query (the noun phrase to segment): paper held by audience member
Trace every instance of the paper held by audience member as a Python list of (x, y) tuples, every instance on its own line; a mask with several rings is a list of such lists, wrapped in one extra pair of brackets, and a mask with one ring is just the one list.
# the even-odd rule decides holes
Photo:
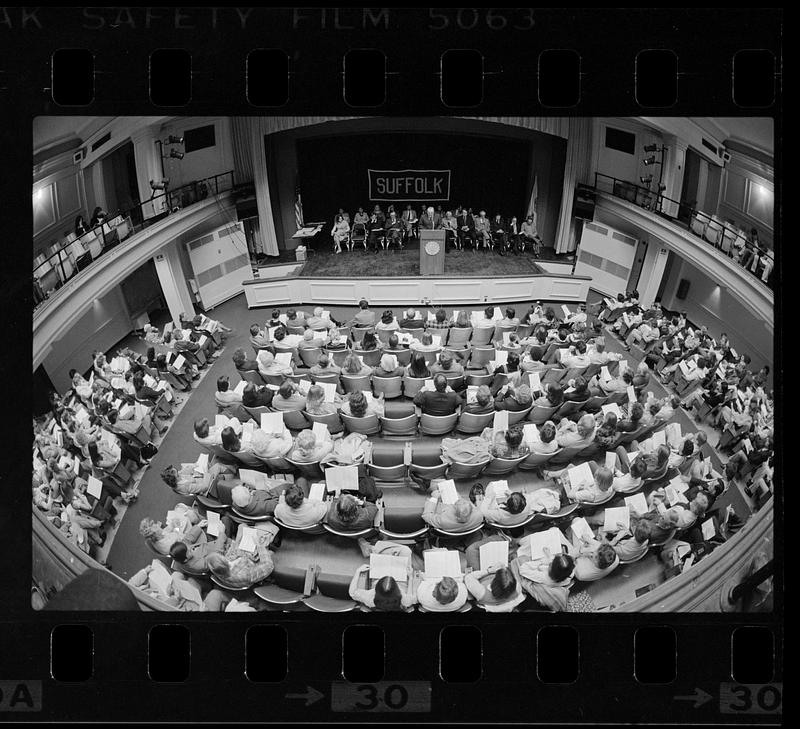
[(205, 475), (208, 471), (208, 467), (209, 455), (206, 453), (201, 453), (195, 465), (194, 470), (200, 475)]
[(371, 553), (369, 567), (369, 580), (378, 580), (386, 576), (390, 576), (398, 582), (406, 582), (408, 578), (409, 562), (409, 556), (398, 556), (389, 554)]
[(505, 350), (495, 350), (493, 359), (495, 367), (496, 368), (507, 364), (509, 352)]
[(611, 412), (615, 414), (618, 420), (622, 420), (624, 417), (617, 403), (614, 402), (602, 405), (601, 409), (604, 416)]
[(531, 555), (531, 559), (534, 560), (546, 557), (545, 550), (549, 553), (550, 560), (562, 553), (561, 531), (556, 527), (551, 527), (550, 529), (532, 534), (528, 537), (529, 541)]
[(594, 540), (594, 534), (590, 526), (584, 517), (575, 517), (570, 524), (573, 537), (573, 544), (578, 545), (585, 539), (590, 541)]
[(206, 531), (208, 535), (218, 537), (223, 531), (219, 513), (209, 510), (207, 512), (207, 524)]
[(88, 484), (87, 489), (87, 493), (95, 498), (100, 499), (102, 495), (102, 482), (98, 479), (90, 475), (87, 480)]
[(450, 505), (455, 504), (458, 499), (458, 494), (456, 489), (455, 482), (451, 479), (439, 481), (437, 486), (439, 493), (440, 499), (443, 504)]
[(317, 482), (312, 484), (309, 491), (309, 495), (307, 499), (310, 502), (315, 502), (319, 503), (324, 500), (325, 492), (325, 482)]
[(169, 589), (172, 582), (171, 575), (164, 564), (157, 558), (151, 562), (151, 569), (148, 576), (149, 582), (160, 592), (165, 596), (169, 596)]
[(325, 469), (325, 478), (328, 491), (338, 494), (341, 490), (358, 491), (358, 466), (354, 465), (348, 466), (336, 466)]
[(428, 550), (424, 552), (424, 573), (426, 579), (440, 579), (446, 576), (457, 578), (461, 578), (462, 574), (460, 560), (458, 551), (454, 550)]
[(688, 500), (684, 494), (677, 490), (671, 485), (667, 485), (665, 489), (665, 495), (670, 506), (682, 503), (687, 504)]
[(530, 444), (537, 443), (541, 441), (539, 430), (535, 423), (525, 423), (523, 426), (523, 439), (525, 443)]
[(613, 472), (616, 468), (617, 455), (615, 451), (607, 451), (605, 454), (605, 467), (609, 469)]
[(331, 439), (327, 424), (323, 422), (315, 422), (312, 427), (312, 431), (316, 438), (318, 442), (322, 443)]
[(336, 385), (332, 383), (320, 382), (315, 383), (324, 390), (324, 402), (329, 403), (333, 403), (335, 400), (336, 389)]
[(600, 379), (607, 382), (611, 380), (612, 378), (609, 371), (607, 366), (604, 364), (601, 368)]
[(618, 374), (621, 376), (628, 368), (628, 361), (625, 359), (620, 359), (618, 365)]
[(634, 387), (630, 384), (626, 389), (627, 399), (630, 404), (636, 403), (638, 399), (636, 395)]
[(495, 306), (493, 312), (493, 314), (492, 319), (495, 321), (499, 321), (503, 319), (503, 313), (499, 307)]
[(260, 429), (266, 433), (279, 435), (283, 433), (285, 427), (282, 413), (278, 412), (269, 412), (265, 413), (261, 413), (260, 424)]
[(662, 445), (666, 445), (666, 434), (664, 430), (657, 430), (652, 434), (651, 438), (654, 449), (655, 449)]
[(178, 370), (182, 369), (184, 366), (186, 361), (183, 355), (178, 355), (172, 364), (173, 367)]
[(677, 492), (682, 493), (689, 489), (689, 484), (685, 481), (684, 481), (680, 475), (677, 475), (670, 481), (668, 485), (675, 489)]
[(241, 524), (241, 538), (238, 547), (239, 550), (249, 552), (255, 554), (257, 550), (258, 535), (256, 529)]
[(625, 497), (624, 501), (631, 515), (636, 516), (641, 516), (647, 513), (648, 509), (646, 499), (643, 493), (638, 493), (632, 496)]
[(704, 538), (707, 541), (711, 540), (717, 532), (715, 522), (713, 516), (701, 524), (701, 531)]
[(471, 404), (477, 402), (477, 396), (478, 386), (467, 386), (467, 404)]
[(540, 376), (538, 372), (533, 372), (529, 374), (530, 388), (532, 392), (544, 392), (541, 381)]
[(234, 389), (234, 391), (238, 396), (243, 396), (244, 391), (248, 383), (246, 380), (241, 380)]
[(506, 331), (505, 330), (502, 334), (503, 340), (503, 345), (507, 347), (510, 343), (510, 339), (512, 332)]
[(509, 491), (508, 480), (496, 480), (488, 483), (486, 489), (487, 495), (494, 494), (495, 500), (504, 500), (508, 495)]
[(493, 541), (482, 545), (479, 549), (480, 569), (484, 571), (492, 566), (499, 565), (504, 567), (508, 566), (509, 556), (508, 548), (510, 543), (504, 540), (502, 541)]
[(278, 352), (274, 357), (274, 362), (282, 367), (287, 368), (291, 368), (292, 356), (292, 352)]
[[(628, 529), (630, 525), (630, 512), (628, 506), (621, 507), (605, 508), (603, 532), (618, 532), (621, 528)], [(622, 527), (618, 526), (622, 523)]]
[(509, 414), (507, 410), (503, 410), (495, 412), (493, 420), (493, 430), (495, 435), (501, 431), (507, 431), (509, 426)]
[(566, 304), (562, 304), (561, 307), (563, 313), (565, 318), (565, 320), (571, 318), (572, 314), (570, 310)]
[(255, 489), (263, 488), (266, 484), (268, 478), (267, 474), (250, 469), (239, 468), (239, 478), (243, 484), (251, 486)]
[(570, 468), (567, 471), (572, 491), (585, 487), (591, 487), (594, 483), (594, 477), (588, 463), (586, 462)]

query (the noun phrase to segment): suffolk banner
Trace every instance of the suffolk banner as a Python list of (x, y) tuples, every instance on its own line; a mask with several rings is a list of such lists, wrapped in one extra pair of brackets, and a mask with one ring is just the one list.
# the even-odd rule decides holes
[(450, 199), (450, 170), (378, 170), (368, 169), (369, 189), (369, 200), (374, 201), (436, 201), (440, 200), (445, 201)]

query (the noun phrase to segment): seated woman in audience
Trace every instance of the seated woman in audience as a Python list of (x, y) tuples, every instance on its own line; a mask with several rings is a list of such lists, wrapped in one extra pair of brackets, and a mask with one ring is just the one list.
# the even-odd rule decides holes
[(642, 360), (637, 366), (633, 378), (632, 383), (637, 393), (639, 392), (649, 385), (651, 378), (651, 372), (650, 368), (645, 360)]
[(374, 370), (373, 374), (378, 377), (402, 377), (405, 371), (405, 367), (399, 365), (398, 361), (396, 356), (391, 354), (383, 354), (381, 358), (379, 366)]
[(350, 394), (348, 399), (343, 402), (340, 409), (343, 414), (359, 418), (367, 417), (373, 415), (379, 417), (383, 417), (384, 413), (384, 404), (382, 396), (372, 399), (370, 403), (362, 391), (357, 391)]
[[(367, 331), (364, 336), (358, 349), (365, 351), (380, 350), (383, 346), (379, 339), (377, 337), (375, 333), (371, 331)], [(385, 312), (383, 316), (387, 316)]]
[(494, 412), (494, 400), (488, 385), (480, 385), (477, 389), (474, 402), (468, 403), (463, 407), (463, 412), (474, 414), (485, 414)]
[(246, 384), (242, 394), (242, 405), (249, 408), (270, 407), (274, 398), (274, 391), (265, 386), (258, 386), (250, 382)]
[(582, 544), (578, 551), (578, 555), (575, 561), (575, 579), (582, 582), (595, 581), (604, 577), (611, 573), (619, 565), (619, 559), (613, 546), (605, 542), (594, 541), (589, 544)]
[(273, 410), (281, 412), (290, 411), (301, 411), (305, 409), (306, 405), (306, 397), (300, 393), (297, 383), (287, 378), (280, 386), (278, 390), (274, 395), (271, 406)]
[(609, 411), (605, 415), (600, 425), (595, 432), (594, 442), (604, 450), (611, 448), (618, 438), (617, 423), (617, 415), (613, 412)]
[[(167, 529), (161, 523), (145, 518), (140, 523), (139, 532), (151, 545), (155, 550), (164, 556), (168, 556), (171, 545), (178, 541), (182, 541), (187, 544), (194, 544), (205, 537), (203, 529), (207, 522), (201, 519), (195, 510), (180, 504), (176, 508), (184, 518), (180, 521), (177, 528), (171, 524)], [(178, 509), (182, 505), (185, 509)]]
[(214, 540), (202, 542), (196, 542), (190, 545), (183, 541), (177, 541), (172, 544), (169, 550), (169, 555), (177, 563), (194, 572), (208, 572), (208, 558), (210, 554), (224, 551), (230, 539), (222, 531)]
[(667, 512), (662, 515), (657, 508), (650, 509), (646, 514), (639, 517), (631, 517), (631, 526), (634, 530), (641, 519), (650, 523), (650, 545), (658, 545), (662, 544), (673, 535), (680, 522), (680, 509), (673, 507), (667, 510)]
[(563, 401), (563, 389), (558, 385), (557, 385), (551, 383), (545, 386), (546, 392), (533, 402), (534, 406), (551, 408), (560, 406)]
[(267, 546), (271, 542), (272, 534), (259, 532), (260, 539), (256, 543), (257, 555), (238, 549), (238, 541), (229, 545), (224, 555), (217, 552), (211, 553), (207, 558), (208, 567), (211, 574), (218, 578), (223, 585), (235, 588), (246, 588), (263, 581), (272, 573), (274, 567), (271, 553)]
[[(215, 588), (210, 590), (203, 596), (204, 589), (200, 582), (177, 572), (173, 572), (165, 594), (162, 584), (151, 579), (154, 569), (151, 565), (147, 565), (132, 576), (128, 581), (129, 585), (178, 610), (190, 612), (199, 611), (219, 612), (223, 610), (230, 601), (227, 595), (220, 590)], [(181, 590), (179, 586), (181, 582), (185, 582), (193, 586), (201, 596), (202, 602), (199, 603), (187, 596), (187, 592)]]
[(571, 402), (584, 402), (591, 398), (591, 393), (589, 390), (588, 383), (583, 376), (577, 376), (574, 380), (570, 380), (569, 384), (572, 391), (570, 392), (564, 391), (564, 400)]
[(491, 387), (492, 393), (496, 395), (503, 385), (508, 384), (516, 385), (520, 383), (522, 372), (520, 369), (520, 359), (518, 354), (514, 352), (510, 352), (508, 356), (506, 364), (500, 366), (494, 369), (494, 377)]
[(528, 445), (523, 442), (523, 428), (515, 425), (510, 427), (506, 432), (498, 432), (490, 451), (494, 457), (512, 459), (527, 455), (530, 451)]
[(76, 475), (73, 484), (73, 488), (70, 503), (77, 513), (99, 519), (102, 523), (109, 522), (113, 525), (117, 522), (112, 519), (112, 514), (107, 511), (97, 502), (93, 504), (88, 499), (87, 494), (88, 484), (86, 480)]
[(629, 417), (626, 419), (618, 421), (616, 428), (618, 432), (635, 432), (641, 428), (641, 421), (644, 413), (644, 409), (641, 403), (635, 401), (630, 407)]
[(273, 354), (266, 350), (260, 350), (257, 355), (258, 371), (262, 376), (267, 377), (279, 375), (285, 377), (293, 374), (292, 367), (287, 367), (276, 362)]
[(481, 512), (486, 520), (507, 527), (517, 526), (526, 520), (530, 515), (531, 509), (524, 494), (518, 491), (512, 491), (498, 500), (493, 488), (489, 487), (479, 505)]
[(507, 384), (497, 394), (494, 401), (494, 406), (495, 410), (508, 410), (514, 412), (519, 412), (529, 409), (533, 403), (531, 391), (529, 386), (524, 384), (515, 387), (513, 384)]
[(171, 465), (165, 468), (161, 473), (161, 480), (177, 494), (183, 496), (199, 495), (212, 497), (227, 505), (231, 504), (230, 493), (231, 489), (240, 483), (236, 477), (237, 471), (235, 466), (216, 462), (210, 466), (204, 475), (195, 475), (194, 464), (183, 464), (180, 470)]
[(574, 549), (561, 532), (562, 552), (552, 555), (546, 547), (541, 557), (532, 560), (528, 540), (523, 540), (517, 554), (515, 561), (521, 580), (522, 589), (532, 597), (534, 605), (556, 612), (566, 610), (570, 589), (574, 583), (575, 560), (572, 554)]
[(622, 469), (615, 469), (614, 476), (613, 487), (616, 492), (623, 494), (632, 493), (638, 490), (642, 483), (646, 467), (643, 459), (637, 457), (624, 472)]
[(458, 328), (472, 328), (468, 312), (465, 310), (460, 310), (452, 326)]
[(100, 439), (87, 445), (92, 468), (92, 474), (94, 477), (104, 481), (104, 487), (115, 497), (120, 497), (124, 493), (123, 489), (119, 487), (114, 479), (106, 478), (106, 472), (113, 472), (120, 460), (119, 455), (115, 454), (107, 445), (104, 440)]
[(347, 349), (348, 345), (346, 339), (341, 334), (338, 329), (331, 329), (329, 332), (329, 341), (325, 348), (328, 351), (339, 351)]
[(590, 382), (590, 390), (592, 395), (599, 396), (609, 395), (620, 392), (626, 392), (628, 387), (633, 385), (633, 373), (629, 370), (627, 370), (620, 375), (609, 380), (601, 380), (599, 374), (594, 377)]
[(392, 310), (385, 310), (382, 315), (380, 321), (376, 323), (375, 329), (378, 330), (390, 331), (399, 329), (400, 325), (393, 314)]
[(552, 421), (546, 421), (541, 427), (539, 431), (539, 439), (531, 441), (529, 445), (531, 452), (541, 455), (551, 454), (557, 452), (559, 448), (556, 438), (557, 433), (556, 424)]
[(325, 402), (325, 391), (318, 385), (312, 385), (309, 389), (306, 398), (306, 402), (305, 411), (310, 414), (322, 416), (335, 414), (339, 410), (337, 403), (341, 403), (341, 397), (337, 394), (334, 396), (335, 402), (331, 403)]
[(230, 453), (238, 453), (244, 450), (249, 452), (249, 449), (244, 449), (240, 436), (232, 426), (225, 426), (221, 432), (221, 444), (224, 450)]
[(477, 541), (467, 549), (467, 563), (473, 570), (465, 574), (464, 583), (468, 591), (478, 604), (488, 612), (511, 612), (526, 599), (519, 586), (516, 576), (510, 567), (498, 564), (490, 565), (485, 569), (481, 569), (478, 553), (472, 548), (482, 543)]
[(349, 376), (360, 377), (372, 375), (373, 368), (365, 364), (362, 361), (354, 352), (350, 352), (346, 357), (343, 363), (342, 370), (342, 376)]
[(101, 547), (105, 542), (106, 535), (103, 529), (103, 523), (97, 518), (78, 512), (69, 502), (53, 521), (54, 526), (58, 527), (62, 534), (77, 547), (89, 555), (93, 546)]
[(630, 562), (639, 558), (648, 551), (650, 543), (650, 537), (652, 530), (651, 522), (640, 520), (632, 530), (628, 529), (621, 529), (609, 542), (621, 562)]
[(298, 482), (290, 485), (285, 490), (281, 499), (275, 508), (274, 514), (276, 519), (290, 527), (301, 528), (308, 528), (320, 524), (324, 520), (328, 510), (328, 504), (323, 501), (317, 502), (307, 500), (306, 484)]
[(594, 480), (593, 485), (580, 487), (576, 489), (572, 487), (568, 474), (565, 473), (568, 469), (558, 472), (544, 472), (549, 476), (563, 476), (562, 481), (565, 492), (572, 500), (589, 503), (595, 503), (607, 501), (613, 485), (614, 475), (612, 471), (604, 466), (598, 467), (592, 461), (589, 466), (595, 465), (593, 470)]
[(230, 388), (229, 378), (226, 376), (217, 377), (217, 390), (215, 394), (215, 402), (219, 408), (227, 408), (242, 403), (242, 396)]
[(356, 570), (349, 588), (349, 594), (352, 599), (361, 604), (364, 608), (381, 612), (410, 611), (417, 602), (417, 597), (412, 572), (409, 560), (409, 575), (402, 588), (392, 576), (385, 576), (379, 579), (371, 589), (359, 588), (359, 584), (362, 579), (368, 580), (368, 576), (362, 576), (369, 571), (370, 565), (366, 563)]
[(435, 352), (441, 350), (441, 343), (434, 342), (432, 333), (427, 331), (422, 334), (421, 339), (413, 338), (409, 348), (415, 352)]
[(463, 582), (459, 582), (450, 577), (443, 577), (439, 579), (423, 579), (417, 588), (417, 599), (421, 610), (429, 612), (454, 612), (459, 610), (466, 604), (468, 597), (468, 592)]
[(334, 363), (331, 356), (322, 351), (315, 365), (310, 368), (310, 372), (312, 379), (317, 376), (340, 375), (341, 373), (341, 368)]
[(308, 463), (317, 462), (329, 454), (333, 449), (333, 442), (328, 439), (322, 440), (320, 443), (312, 430), (303, 430), (296, 436), (293, 449), (290, 452), (288, 458), (294, 462)]
[(415, 352), (411, 355), (411, 359), (409, 364), (405, 370), (405, 375), (410, 378), (425, 379), (433, 377), (423, 353)]

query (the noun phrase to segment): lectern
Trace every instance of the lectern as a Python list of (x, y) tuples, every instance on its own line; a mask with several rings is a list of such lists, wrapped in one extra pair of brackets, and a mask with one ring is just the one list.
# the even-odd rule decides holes
[(442, 229), (433, 230), (425, 229), (420, 229), (419, 233), (420, 237), (420, 275), (436, 275), (444, 273), (445, 242), (446, 231)]

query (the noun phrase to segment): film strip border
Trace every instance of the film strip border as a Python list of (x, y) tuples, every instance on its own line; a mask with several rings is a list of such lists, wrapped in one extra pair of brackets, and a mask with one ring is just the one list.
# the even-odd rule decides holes
[(138, 616), (136, 620), (62, 621), (50, 614), (53, 624), (1, 630), (4, 648), (0, 712), (35, 712), (38, 719), (69, 716), (73, 719), (143, 720), (174, 719), (216, 721), (243, 719), (313, 721), (332, 716), (338, 720), (420, 720), (433, 717), (455, 721), (599, 722), (664, 719), (697, 722), (776, 724), (782, 713), (782, 632), (762, 625), (667, 625), (665, 620), (647, 625), (566, 625), (564, 617), (543, 615), (540, 623), (501, 624), (447, 619), (440, 625), (426, 620), (402, 631), (396, 623), (375, 624), (265, 623), (252, 624), (234, 619), (225, 623), (189, 619), (176, 625), (153, 616)]
[(379, 8), (83, 8), (8, 8), (0, 16), (0, 31), (8, 37), (7, 51), (0, 55), (0, 94), (11, 101), (23, 98), (46, 111), (131, 113), (142, 106), (192, 114), (224, 104), (229, 113), (297, 113), (321, 107), (334, 114), (359, 109), (382, 113), (452, 113), (480, 109), (521, 113), (685, 113), (714, 105), (716, 114), (770, 113), (781, 87), (780, 11), (648, 9), (559, 11), (534, 9), (427, 8), (405, 9)]

